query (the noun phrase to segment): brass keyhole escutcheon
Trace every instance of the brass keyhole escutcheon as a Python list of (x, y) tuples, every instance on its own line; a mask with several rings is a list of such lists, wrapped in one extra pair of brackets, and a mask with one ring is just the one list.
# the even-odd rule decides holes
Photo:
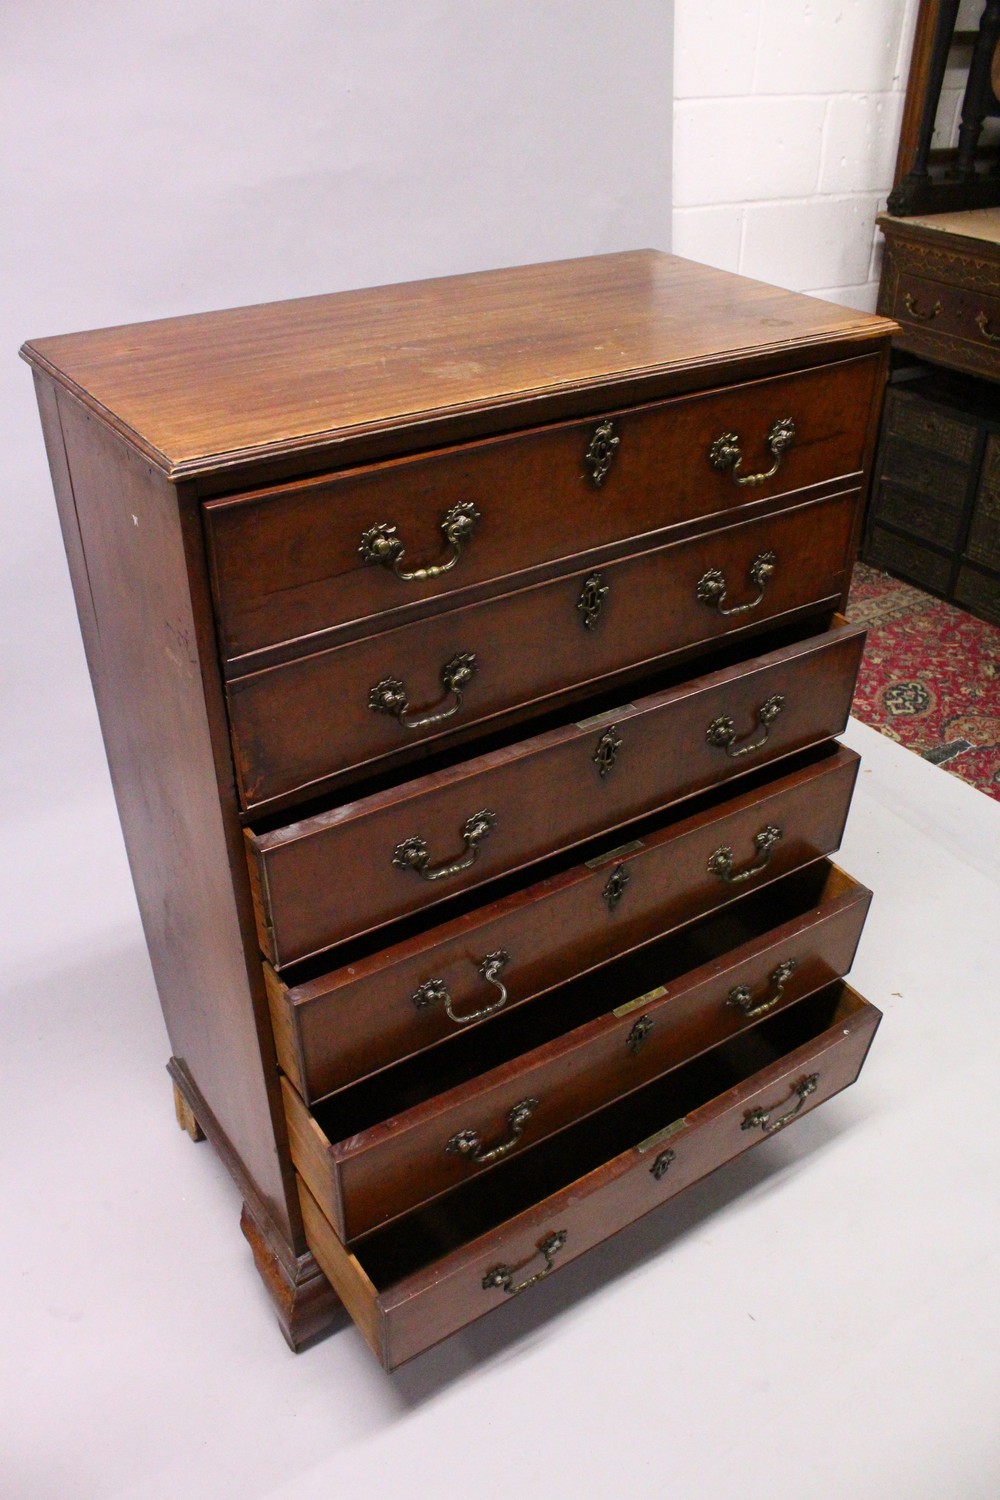
[(586, 451), (584, 460), (589, 470), (592, 483), (598, 487), (602, 485), (614, 461), (620, 442), (620, 438), (615, 431), (613, 421), (605, 420), (596, 427)]

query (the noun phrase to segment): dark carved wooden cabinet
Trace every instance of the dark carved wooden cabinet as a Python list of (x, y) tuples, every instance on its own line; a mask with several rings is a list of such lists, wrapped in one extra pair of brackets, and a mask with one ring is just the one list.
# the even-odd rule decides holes
[(328, 1327), (342, 1302), (388, 1369), (515, 1296), (855, 1079), (879, 1017), (846, 983), (870, 894), (834, 864), (858, 764), (835, 740), (848, 715), (863, 635), (842, 618), (893, 324), (646, 250), (37, 340), (27, 345), (116, 795), (173, 1054), (170, 1064), (181, 1123), (213, 1141), (245, 1197), (244, 1229), (294, 1347)]

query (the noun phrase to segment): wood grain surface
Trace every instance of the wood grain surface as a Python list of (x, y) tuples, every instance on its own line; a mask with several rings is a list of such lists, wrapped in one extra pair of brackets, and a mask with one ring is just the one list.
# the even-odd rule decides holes
[[(742, 1152), (768, 1139), (761, 1129), (743, 1129), (749, 1113), (761, 1108), (775, 1121), (796, 1107), (795, 1088), (815, 1073), (817, 1083), (787, 1127), (857, 1079), (880, 1019), (880, 1012), (842, 983), (753, 1030), (748, 1047), (741, 1037), (602, 1112), (482, 1181), (450, 1197), (447, 1223), (436, 1211), (415, 1215), (363, 1242), (352, 1256), (344, 1247), (307, 1186), (300, 1179), (300, 1196), (309, 1245), (341, 1297), (356, 1306), (362, 1332), (387, 1369), (393, 1369), (479, 1317), (510, 1302), (511, 1294), (488, 1274), (497, 1267), (510, 1267), (512, 1288), (546, 1267), (540, 1247), (554, 1232), (566, 1236), (552, 1259), (553, 1272)], [(666, 1170), (657, 1176), (652, 1169), (661, 1150), (672, 1152)]]
[(776, 351), (786, 366), (853, 351), (892, 332), (891, 323), (647, 249), (275, 303), (35, 340), (24, 345), (23, 355), (74, 391), (172, 477), (180, 478), (267, 453), (300, 452), (386, 425), (395, 429), (403, 451), (409, 422), (430, 415), (538, 403), (531, 399), (566, 387), (655, 388), (658, 378), (688, 371), (691, 382), (703, 385), (707, 366), (717, 379), (733, 366)]
[[(429, 980), (446, 984), (456, 1013), (467, 1016), (496, 997), (496, 990), (486, 985), (478, 969), (486, 955), (503, 949), (510, 957), (502, 972), (508, 1012), (549, 992), (554, 986), (602, 966), (763, 888), (838, 846), (857, 772), (857, 756), (840, 746), (769, 780), (766, 786), (711, 799), (707, 808), (665, 820), (664, 826), (605, 859), (576, 865), (533, 884), (527, 877), (514, 892), (412, 935), (360, 956), (347, 952), (332, 971), (287, 985), (266, 965), (280, 1064), (308, 1104), (389, 1065), (465, 1034), (448, 1016), (442, 1001), (416, 1008), (412, 996)], [(731, 885), (710, 876), (707, 857), (720, 846), (750, 851), (755, 833), (768, 824), (780, 825), (784, 834), (769, 863), (748, 884)], [(603, 894), (611, 874), (620, 866), (629, 878), (619, 903), (611, 907)]]
[[(551, 709), (664, 664), (679, 654), (759, 631), (797, 612), (817, 612), (837, 601), (851, 564), (848, 554), (858, 496), (856, 490), (611, 563), (600, 570), (599, 586), (608, 589), (594, 629), (584, 628), (579, 605), (591, 573), (586, 571), (521, 590), (230, 681), (227, 692), (236, 765), (246, 809), (257, 814), (330, 791), (336, 784), (414, 761), (421, 747), (446, 748), (475, 726), (498, 728), (543, 706)], [(405, 720), (372, 708), (372, 692), (383, 682), (402, 683), (410, 706)], [(726, 607), (748, 605), (745, 612), (725, 614), (697, 594), (701, 578), (718, 569), (727, 584)], [(443, 673), (448, 664), (466, 654), (475, 657), (475, 671), (459, 699), (444, 688)], [(770, 552), (777, 560), (761, 591), (751, 579), (756, 559)]]
[[(751, 517), (766, 503), (819, 484), (857, 485), (882, 361), (871, 356), (611, 414), (617, 446), (610, 468), (598, 486), (584, 457), (596, 429), (590, 418), (347, 471), (338, 475), (207, 502), (205, 520), (224, 656), (230, 661), (229, 675), (272, 663), (273, 647), (287, 642), (286, 656), (341, 643), (330, 636), (375, 619), (379, 630), (441, 610), (469, 590), (499, 592), (503, 580), (545, 567), (571, 566), (578, 557), (659, 535), (687, 523), (707, 522), (739, 510)], [(743, 456), (739, 475), (768, 472), (775, 464), (766, 439), (775, 420), (793, 419), (795, 436), (772, 478), (750, 486), (711, 466), (710, 445), (726, 431), (738, 434)], [(450, 564), (434, 577), (401, 579), (390, 569), (362, 561), (361, 542), (373, 527), (395, 526), (403, 571)], [(442, 534), (444, 519), (456, 505), (474, 506), (479, 518), (457, 561)]]
[[(611, 834), (624, 825), (780, 756), (840, 733), (846, 723), (864, 637), (857, 627), (841, 625), (791, 646), (637, 701), (595, 727), (572, 724), (262, 834), (245, 834), (259, 902), (261, 943), (269, 959), (281, 967), (602, 834)], [(495, 815), (495, 825), (477, 847), (477, 857), (458, 872), (431, 881), (393, 862), (396, 847), (411, 837), (424, 838), (433, 870), (467, 855), (461, 832), (467, 820), (483, 809)], [(728, 715), (743, 743), (761, 748), (736, 757), (708, 741), (707, 727), (719, 716)], [(613, 727), (621, 744), (615, 766), (603, 779), (594, 760), (602, 739)], [(758, 712), (773, 695), (784, 700), (763, 744)]]
[[(751, 902), (697, 925), (683, 941), (672, 939), (608, 969), (599, 979), (571, 983), (534, 1010), (528, 1026), (504, 1022), (469, 1036), (461, 1045), (427, 1055), (419, 1070), (393, 1070), (372, 1086), (338, 1095), (314, 1113), (329, 1142), (320, 1174), (309, 1155), (292, 1158), (346, 1244), (410, 1210), (499, 1167), (513, 1152), (526, 1153), (556, 1132), (756, 1023), (726, 997), (739, 984), (776, 1011), (828, 984), (850, 968), (870, 899), (868, 891), (834, 872), (817, 895), (808, 881), (807, 901), (794, 877), (771, 889), (765, 902)], [(493, 1163), (447, 1149), (450, 1139), (471, 1128), (485, 1153), (498, 1146), (507, 1154)], [(510, 1113), (526, 1097), (534, 1106), (518, 1135), (511, 1134)], [(284, 1091), (289, 1118), (304, 1107), (289, 1084)], [(779, 988), (771, 976), (787, 960), (795, 966)], [(508, 1056), (529, 1034), (535, 1043), (527, 1052)], [(392, 1115), (365, 1126), (366, 1119), (389, 1105)], [(683, 974), (676, 971), (698, 957), (706, 960)], [(634, 1028), (641, 1017), (642, 1036), (637, 1042)]]

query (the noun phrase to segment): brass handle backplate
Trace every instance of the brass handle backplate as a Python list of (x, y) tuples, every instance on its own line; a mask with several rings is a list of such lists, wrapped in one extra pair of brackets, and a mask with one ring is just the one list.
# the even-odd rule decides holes
[(907, 292), (904, 297), (904, 305), (907, 312), (914, 318), (921, 321), (933, 321), (943, 310), (943, 305), (938, 299), (928, 312), (921, 312), (916, 305), (916, 301), (912, 294)]
[(728, 587), (724, 571), (714, 568), (707, 570), (698, 581), (695, 592), (698, 601), (717, 609), (719, 614), (728, 617), (742, 614), (757, 608), (764, 598), (768, 582), (775, 570), (777, 561), (776, 554), (768, 549), (760, 553), (754, 558), (749, 570), (749, 580), (757, 590), (756, 596), (750, 601), (734, 606), (726, 607)]
[(591, 759), (597, 767), (601, 780), (605, 780), (614, 767), (624, 742), (617, 725), (611, 725), (605, 731), (600, 738)]
[(708, 450), (708, 460), (712, 468), (720, 472), (729, 472), (735, 483), (741, 486), (758, 486), (770, 479), (778, 472), (784, 453), (792, 446), (796, 433), (795, 423), (789, 417), (773, 421), (764, 443), (774, 459), (772, 466), (765, 472), (740, 474), (743, 458), (740, 435), (731, 431), (724, 432), (712, 442)]
[(676, 1154), (672, 1149), (668, 1148), (659, 1153), (649, 1169), (655, 1180), (659, 1181), (665, 1174), (671, 1165), (676, 1159)]
[(603, 581), (603, 575), (599, 572), (594, 572), (588, 576), (583, 585), (576, 606), (584, 626), (589, 631), (594, 631), (604, 606), (604, 602), (610, 591), (610, 586)]
[(461, 502), (450, 508), (441, 522), (441, 527), (448, 549), (445, 559), (429, 566), (406, 570), (401, 566), (405, 551), (404, 542), (398, 537), (396, 525), (378, 523), (363, 534), (358, 554), (366, 564), (379, 565), (393, 572), (402, 582), (420, 582), (434, 578), (449, 571), (457, 564), (465, 546), (470, 540), (481, 517), (475, 505), (470, 502)]
[(410, 730), (425, 728), (448, 719), (457, 713), (462, 704), (464, 692), (478, 670), (476, 654), (465, 652), (452, 657), (441, 669), (440, 679), (446, 694), (454, 697), (454, 703), (446, 709), (435, 709), (416, 715), (409, 714), (409, 697), (403, 681), (395, 678), (384, 678), (370, 689), (368, 706), (371, 711), (395, 717), (403, 728)]
[(734, 856), (731, 846), (720, 846), (710, 856), (708, 862), (708, 871), (729, 884), (738, 884), (750, 879), (761, 871), (768, 865), (777, 842), (783, 837), (782, 829), (774, 825), (768, 825), (754, 836), (754, 846), (758, 854), (755, 862), (738, 871), (734, 870)]
[(631, 879), (629, 872), (623, 864), (619, 863), (614, 869), (608, 879), (602, 891), (602, 896), (607, 905), (610, 912), (615, 911)]
[(505, 1140), (489, 1149), (484, 1149), (479, 1132), (473, 1129), (464, 1129), (452, 1136), (446, 1144), (446, 1152), (457, 1154), (477, 1165), (488, 1165), (501, 1159), (514, 1149), (522, 1135), (529, 1119), (540, 1104), (537, 1098), (526, 1098), (514, 1106), (509, 1112), (507, 1118), (510, 1134)]
[(747, 743), (737, 737), (733, 719), (727, 715), (720, 715), (709, 724), (706, 731), (707, 742), (713, 747), (723, 749), (730, 758), (739, 758), (760, 749), (768, 739), (770, 728), (782, 711), (785, 700), (783, 695), (775, 694), (764, 701), (756, 711), (756, 726), (764, 730), (760, 737)]
[(548, 1235), (538, 1243), (536, 1252), (544, 1257), (545, 1267), (520, 1282), (514, 1283), (514, 1275), (533, 1259), (533, 1255), (516, 1267), (511, 1267), (505, 1264), (496, 1265), (487, 1271), (482, 1280), (483, 1290), (502, 1289), (506, 1294), (514, 1295), (537, 1283), (551, 1273), (554, 1268), (553, 1257), (565, 1245), (567, 1238), (567, 1230), (560, 1230)]
[(753, 1019), (764, 1015), (774, 1008), (783, 997), (785, 985), (797, 967), (797, 960), (789, 959), (778, 965), (769, 976), (769, 992), (763, 1000), (755, 1003), (749, 985), (743, 984), (732, 987), (727, 996), (727, 1005), (740, 1009), (747, 1018)]
[(983, 337), (989, 341), (995, 343), (1000, 343), (1000, 333), (992, 332), (989, 327), (990, 320), (987, 314), (982, 310), (977, 313), (975, 321)]
[(430, 868), (430, 856), (426, 840), (417, 836), (407, 838), (396, 846), (391, 861), (393, 866), (405, 870), (411, 870), (424, 880), (435, 881), (458, 874), (471, 867), (478, 857), (481, 843), (497, 824), (497, 815), (491, 809), (483, 809), (466, 820), (461, 834), (467, 851), (465, 855), (447, 865)]
[(598, 424), (592, 435), (583, 459), (590, 472), (591, 480), (596, 487), (601, 486), (611, 467), (620, 443), (620, 437), (615, 433), (613, 421), (606, 420)]
[(654, 1025), (653, 1019), (647, 1015), (642, 1015), (636, 1021), (626, 1037), (625, 1042), (627, 1048), (633, 1056), (638, 1055)]
[(793, 1108), (772, 1121), (770, 1116), (785, 1101), (766, 1107), (759, 1107), (745, 1112), (741, 1128), (745, 1132), (759, 1127), (764, 1134), (775, 1133), (783, 1128), (798, 1115), (808, 1097), (817, 1090), (820, 1075), (814, 1073), (806, 1076), (791, 1088), (788, 1098), (796, 1098), (797, 1102)]
[(442, 1003), (450, 1020), (460, 1026), (484, 1019), (504, 1008), (508, 998), (507, 989), (498, 977), (511, 958), (506, 950), (501, 949), (487, 955), (476, 965), (477, 971), (483, 979), (499, 991), (499, 998), (488, 1005), (468, 1014), (459, 1014), (454, 1011), (450, 992), (446, 983), (440, 979), (431, 979), (423, 982), (410, 998), (416, 1008), (423, 1009), (435, 1003)]

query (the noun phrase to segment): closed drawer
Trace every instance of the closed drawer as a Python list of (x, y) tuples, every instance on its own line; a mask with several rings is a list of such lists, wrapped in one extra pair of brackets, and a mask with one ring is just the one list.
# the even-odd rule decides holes
[(1000, 352), (1000, 295), (984, 293), (973, 286), (965, 287), (959, 284), (962, 273), (960, 263), (955, 264), (955, 283), (946, 284), (918, 276), (904, 270), (900, 273), (893, 314), (903, 325), (927, 335), (963, 339), (974, 345)]
[(590, 721), (568, 725), (270, 832), (246, 834), (262, 950), (279, 968), (486, 881), (550, 856), (723, 781), (756, 764), (831, 737), (846, 725), (865, 632), (838, 619), (831, 629), (726, 669), (680, 683)]
[(968, 470), (975, 453), (977, 434), (976, 423), (922, 395), (890, 386), (886, 394), (883, 422), (887, 434), (902, 441), (900, 446), (908, 450), (916, 446)]
[(431, 1207), (373, 1235), (353, 1253), (347, 1250), (306, 1184), (300, 1180), (300, 1194), (307, 1239), (314, 1256), (383, 1365), (391, 1370), (473, 1321), (535, 1287), (555, 1271), (760, 1141), (795, 1124), (817, 1105), (856, 1080), (880, 1019), (880, 1012), (840, 982), (667, 1075), (451, 1196), (446, 1215)]
[[(266, 978), (280, 1065), (308, 1104), (401, 1060), (455, 1039), (545, 994), (565, 980), (582, 975), (745, 897), (839, 846), (857, 773), (858, 757), (844, 747), (828, 747), (799, 758), (793, 769), (724, 800), (719, 792), (701, 800), (706, 804), (586, 863), (575, 863), (539, 882), (525, 882), (509, 894), (383, 949), (372, 942), (340, 954), (336, 970), (286, 985), (268, 964)], [(768, 827), (782, 830), (766, 861), (754, 860), (758, 838)], [(734, 851), (733, 880), (715, 858), (721, 848)]]
[(414, 748), (442, 742), (450, 734), (516, 710), (592, 690), (594, 684), (804, 609), (838, 600), (844, 581), (856, 496), (853, 492), (656, 550), (449, 613), (230, 682), (228, 693), (234, 749), (244, 805), (258, 811), (294, 795), (317, 794), (345, 773), (387, 768), (414, 757)]
[(865, 548), (865, 561), (920, 584), (933, 592), (942, 594), (947, 593), (953, 565), (952, 558), (876, 524), (870, 528)]
[[(451, 596), (622, 542), (653, 536), (673, 526), (860, 471), (880, 360), (870, 357), (482, 442), (208, 503), (205, 518), (224, 657), (235, 663), (280, 642), (296, 642), (372, 618), (394, 624), (448, 602)], [(774, 422), (790, 418), (796, 430), (772, 477), (754, 485), (734, 482), (776, 464), (766, 442)], [(714, 469), (708, 458), (712, 443), (726, 432), (737, 434), (743, 459), (738, 471)], [(599, 483), (587, 454), (599, 428), (611, 422), (610, 465)]]
[(961, 466), (916, 447), (901, 439), (890, 437), (882, 450), (879, 477), (883, 485), (888, 481), (905, 489), (922, 495), (932, 502), (938, 502), (960, 515), (969, 485), (970, 473), (968, 466)]
[[(336, 1096), (310, 1113), (288, 1081), (283, 1084), (293, 1161), (342, 1240), (348, 1242), (492, 1169), (514, 1154), (534, 1149), (548, 1137), (755, 1023), (758, 1018), (817, 990), (850, 969), (870, 898), (869, 892), (826, 864), (777, 884), (764, 899), (752, 898), (702, 922), (682, 938), (668, 938), (601, 975), (564, 986), (544, 1003), (424, 1058)], [(624, 1003), (609, 1011), (615, 996)]]
[(915, 492), (884, 480), (879, 483), (872, 500), (872, 521), (881, 521), (942, 547), (953, 549), (957, 546), (963, 529), (963, 495), (958, 503), (951, 503), (945, 498), (930, 497), (925, 493)]

